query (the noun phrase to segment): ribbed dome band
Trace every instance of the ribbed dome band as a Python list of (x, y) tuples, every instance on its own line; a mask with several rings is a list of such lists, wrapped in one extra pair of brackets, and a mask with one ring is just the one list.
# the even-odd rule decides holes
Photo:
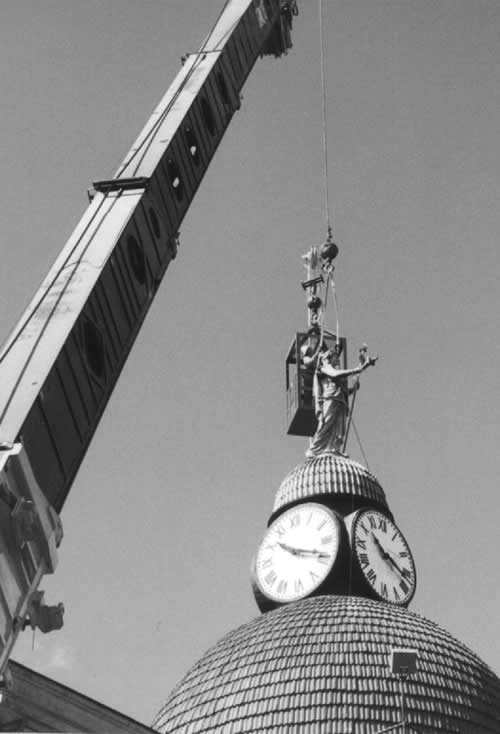
[(273, 512), (297, 501), (320, 495), (347, 495), (365, 499), (370, 502), (375, 502), (383, 507), (387, 507), (384, 491), (373, 474), (360, 464), (350, 459), (331, 452), (326, 452), (316, 457), (307, 460), (293, 469), (284, 479), (276, 495)]
[(392, 647), (410, 647), (418, 650), (417, 671), (405, 685), (408, 731), (424, 734), (448, 733), (479, 734), (500, 732), (500, 681), (476, 655), (435, 624), (406, 610), (361, 598), (324, 596), (307, 599), (266, 614), (230, 633), (204, 655), (172, 693), (153, 723), (154, 728), (169, 734), (191, 734), (214, 732), (226, 734), (268, 732), (281, 734), (371, 734), (400, 720), (399, 681), (389, 672), (389, 656)]

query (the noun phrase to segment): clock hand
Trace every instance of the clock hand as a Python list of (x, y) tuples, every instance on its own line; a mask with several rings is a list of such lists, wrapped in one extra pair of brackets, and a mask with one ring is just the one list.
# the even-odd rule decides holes
[(315, 549), (306, 549), (294, 547), (288, 545), (284, 543), (278, 542), (281, 547), (296, 556), (303, 556), (301, 557), (314, 556), (320, 558), (328, 558), (329, 555)]
[(372, 536), (375, 544), (381, 553), (383, 558), (385, 559), (389, 557), (387, 553), (383, 547), (382, 546), (377, 537), (372, 533)]
[(308, 552), (318, 558), (328, 558), (330, 557), (328, 553), (325, 553), (315, 549), (312, 550)]
[(389, 561), (402, 577), (404, 575), (402, 570), (399, 566), (394, 560), (391, 555), (387, 554), (386, 555), (386, 556)]
[(313, 549), (311, 549), (295, 548), (295, 549), (299, 555), (308, 556), (315, 555), (319, 553), (320, 552)]
[(298, 550), (284, 543), (278, 541), (278, 545), (287, 551), (294, 555), (299, 555)]
[(403, 575), (403, 573), (399, 566), (392, 557), (392, 554), (385, 549), (383, 547), (376, 536), (372, 534), (375, 544), (378, 548), (381, 553), (383, 558), (388, 561), (397, 570), (400, 575)]

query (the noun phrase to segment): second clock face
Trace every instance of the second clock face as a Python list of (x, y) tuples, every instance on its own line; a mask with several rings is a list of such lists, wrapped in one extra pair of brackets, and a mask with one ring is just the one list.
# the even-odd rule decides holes
[(414, 594), (416, 585), (416, 575), (414, 562), (407, 542), (397, 527), (381, 512), (374, 510), (359, 511), (355, 520), (353, 536), (354, 550), (362, 573), (378, 597), (393, 604), (402, 605), (408, 604)]
[(335, 514), (322, 505), (315, 503), (307, 503), (293, 508), (282, 514), (269, 528), (257, 554), (256, 561), (256, 576), (258, 585), (266, 597), (274, 601), (284, 603), (305, 597), (317, 589), (330, 573), (336, 559), (340, 542), (340, 523)]

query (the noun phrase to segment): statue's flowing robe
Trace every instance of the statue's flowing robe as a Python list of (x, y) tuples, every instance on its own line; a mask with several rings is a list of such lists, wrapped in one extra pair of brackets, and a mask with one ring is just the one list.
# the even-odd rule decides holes
[(306, 455), (315, 456), (325, 451), (341, 452), (344, 438), (348, 405), (347, 383), (346, 378), (334, 378), (323, 373), (319, 367), (314, 376), (313, 390), (316, 416), (318, 421), (318, 426)]

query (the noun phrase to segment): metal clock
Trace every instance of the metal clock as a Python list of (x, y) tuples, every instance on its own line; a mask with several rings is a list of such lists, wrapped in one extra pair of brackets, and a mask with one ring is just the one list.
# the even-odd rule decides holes
[(270, 526), (258, 550), (255, 562), (255, 576), (258, 587), (268, 600), (279, 603), (285, 603), (301, 599), (315, 591), (325, 581), (333, 567), (338, 554), (341, 536), (341, 524), (336, 515), (323, 505), (316, 503), (305, 503), (290, 509), (277, 518)]
[(411, 600), (415, 592), (416, 584), (416, 574), (415, 565), (407, 542), (399, 529), (386, 515), (377, 510), (367, 509), (355, 513), (352, 525), (352, 536), (353, 552), (363, 576), (377, 596), (381, 599), (396, 605), (406, 606)]

